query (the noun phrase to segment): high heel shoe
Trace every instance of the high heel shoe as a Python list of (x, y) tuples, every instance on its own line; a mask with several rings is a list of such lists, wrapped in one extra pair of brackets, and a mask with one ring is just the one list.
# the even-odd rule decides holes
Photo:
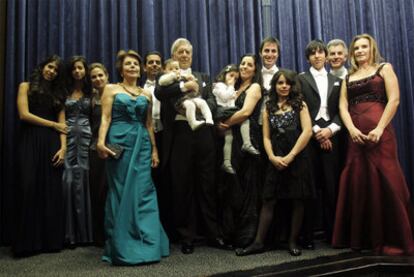
[(291, 256), (300, 256), (302, 253), (300, 249), (298, 248), (289, 248), (289, 251), (288, 251)]
[(239, 256), (245, 256), (255, 254), (263, 253), (265, 250), (265, 249), (263, 245), (264, 244), (254, 243), (245, 248), (237, 248), (235, 251), (236, 255)]

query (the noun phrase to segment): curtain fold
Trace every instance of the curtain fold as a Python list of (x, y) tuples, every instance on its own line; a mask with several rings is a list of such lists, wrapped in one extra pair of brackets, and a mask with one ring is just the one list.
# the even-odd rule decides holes
[[(166, 58), (170, 57), (170, 44), (178, 37), (187, 37), (194, 46), (193, 69), (209, 73), (213, 79), (221, 68), (230, 63), (238, 63), (240, 56), (248, 52), (257, 53), (263, 36), (262, 1), (240, 0), (43, 0), (9, 0), (7, 4), (7, 14), (4, 104), (3, 114), (2, 177), (0, 188), (0, 222), (0, 244), (9, 244), (11, 237), (13, 182), (15, 176), (14, 157), (19, 145), (16, 100), (18, 84), (27, 79), (33, 67), (50, 54), (57, 54), (65, 58), (77, 54), (85, 55), (89, 62), (102, 62), (107, 66), (113, 83), (118, 80), (115, 68), (115, 55), (119, 49), (135, 49), (142, 55), (151, 50), (159, 50)], [(414, 97), (413, 93), (414, 63), (412, 55), (414, 51), (414, 1), (398, 0), (272, 0), (271, 5), (271, 33), (281, 41), (280, 66), (301, 72), (309, 67), (304, 55), (304, 48), (311, 39), (319, 38), (326, 42), (334, 38), (340, 38), (349, 43), (354, 35), (364, 32), (372, 34), (377, 40), (381, 51), (386, 60), (393, 64), (400, 81), (401, 97), (400, 107), (394, 121), (397, 133), (400, 159), (412, 192), (414, 184)]]

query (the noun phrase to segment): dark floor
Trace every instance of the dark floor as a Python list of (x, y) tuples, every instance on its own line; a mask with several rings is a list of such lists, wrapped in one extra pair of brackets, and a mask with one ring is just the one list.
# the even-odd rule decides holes
[(49, 254), (43, 254), (27, 258), (19, 259), (15, 259), (11, 257), (9, 248), (5, 247), (0, 247), (0, 276), (205, 276), (229, 272), (233, 275), (236, 271), (241, 272), (265, 267), (274, 266), (295, 261), (302, 261), (314, 259), (318, 257), (331, 257), (343, 253), (349, 253), (349, 250), (336, 250), (331, 248), (327, 245), (319, 242), (315, 251), (303, 251), (302, 256), (296, 257), (290, 256), (286, 250), (277, 250), (271, 251), (261, 254), (244, 257), (237, 257), (234, 252), (215, 249), (203, 246), (197, 247), (194, 254), (190, 255), (183, 255), (177, 245), (172, 245), (170, 257), (164, 259), (159, 263), (149, 265), (128, 267), (116, 267), (108, 265), (100, 260), (102, 249), (94, 247), (80, 247), (73, 250), (65, 250), (59, 253)]
[(237, 257), (234, 252), (215, 249), (203, 246), (197, 247), (193, 255), (183, 255), (178, 245), (172, 245), (170, 257), (164, 259), (159, 263), (147, 265), (123, 267), (110, 266), (99, 259), (103, 249), (93, 247), (81, 247), (52, 254), (43, 254), (27, 258), (17, 259), (11, 257), (9, 248), (0, 246), (0, 276), (146, 276), (219, 276), (223, 277), (232, 276), (236, 277), (253, 276), (373, 276), (414, 276), (414, 257), (389, 257), (371, 256), (367, 253), (360, 254), (347, 250), (339, 250), (330, 248), (326, 243), (318, 242), (314, 251), (304, 251), (301, 257), (291, 257), (286, 250), (274, 250), (261, 254), (243, 257)]

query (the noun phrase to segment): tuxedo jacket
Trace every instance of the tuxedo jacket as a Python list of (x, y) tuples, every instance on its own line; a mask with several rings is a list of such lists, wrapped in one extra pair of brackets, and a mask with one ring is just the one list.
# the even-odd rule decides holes
[[(179, 81), (167, 86), (160, 86), (157, 80), (154, 92), (155, 97), (161, 102), (161, 110), (160, 115), (164, 130), (163, 131), (162, 152), (163, 161), (161, 161), (161, 166), (163, 167), (167, 165), (170, 157), (174, 133), (174, 123), (177, 112), (171, 99), (186, 95), (180, 90)], [(193, 71), (192, 73), (198, 81), (200, 94), (203, 99), (205, 99), (212, 113), (214, 115), (217, 107), (216, 99), (211, 90), (211, 83), (208, 74)]]
[[(301, 86), (301, 90), (305, 101), (308, 107), (312, 121), (312, 126), (316, 125), (315, 119), (319, 111), (321, 103), (321, 100), (317, 85), (315, 80), (310, 72), (311, 71), (307, 71), (299, 74), (298, 78)], [(340, 126), (342, 126), (342, 122), (340, 118), (339, 111), (339, 100), (341, 84), (342, 80), (329, 73), (327, 74), (328, 80), (328, 87), (327, 100), (328, 112), (330, 119), (330, 123), (335, 123)]]

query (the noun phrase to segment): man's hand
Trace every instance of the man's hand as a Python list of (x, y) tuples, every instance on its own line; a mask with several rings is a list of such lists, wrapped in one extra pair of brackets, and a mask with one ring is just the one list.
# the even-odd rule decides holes
[(325, 140), (329, 140), (332, 136), (333, 135), (331, 130), (328, 128), (322, 128), (318, 130), (314, 135), (316, 139), (319, 143), (323, 143)]
[(185, 91), (184, 93), (192, 92), (197, 91), (199, 90), (199, 86), (197, 82), (198, 81), (191, 80), (193, 81), (187, 81), (184, 83)]

